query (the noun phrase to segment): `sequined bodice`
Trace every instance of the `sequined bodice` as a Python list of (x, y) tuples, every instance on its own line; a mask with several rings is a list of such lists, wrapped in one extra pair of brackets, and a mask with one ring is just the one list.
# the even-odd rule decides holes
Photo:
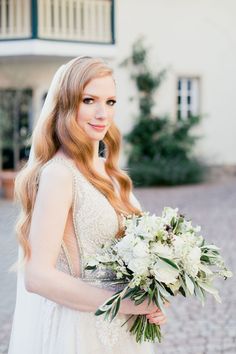
[[(80, 264), (80, 276), (84, 281), (95, 282), (99, 285), (101, 280), (107, 280), (107, 274), (98, 274), (85, 269), (86, 262), (89, 257), (94, 256), (104, 242), (114, 237), (118, 229), (118, 218), (114, 209), (106, 197), (88, 181), (85, 177), (71, 161), (63, 157), (56, 156), (46, 163), (62, 163), (69, 168), (73, 176), (73, 205), (72, 209), (73, 215), (73, 223), (78, 251), (78, 256)], [(74, 276), (73, 268), (70, 253), (66, 246), (65, 242), (63, 242), (57, 262), (57, 268)], [(136, 207), (141, 208), (139, 203), (132, 193), (130, 197), (132, 202)]]

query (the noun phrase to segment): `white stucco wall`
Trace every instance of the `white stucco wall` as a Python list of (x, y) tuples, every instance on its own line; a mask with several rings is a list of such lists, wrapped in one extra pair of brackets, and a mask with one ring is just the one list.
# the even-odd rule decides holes
[[(196, 151), (200, 155), (205, 157), (210, 164), (220, 163), (231, 164), (236, 164), (236, 110), (234, 105), (236, 98), (236, 25), (235, 20), (236, 2), (232, 0), (145, 0), (117, 0), (116, 5), (117, 54), (116, 60), (118, 64), (130, 51), (132, 43), (141, 35), (145, 35), (147, 45), (151, 47), (150, 62), (155, 70), (169, 66), (168, 77), (156, 95), (157, 105), (156, 110), (159, 114), (170, 113), (174, 118), (176, 107), (176, 80), (179, 75), (199, 76), (201, 80), (201, 112), (205, 115), (200, 127), (195, 130), (205, 137), (200, 140)], [(124, 69), (117, 68), (117, 74), (119, 78), (119, 99), (121, 103), (118, 107), (117, 118), (123, 131), (129, 130), (131, 124), (132, 116), (135, 111), (135, 105), (128, 102), (127, 98), (132, 90), (132, 85), (128, 76)]]

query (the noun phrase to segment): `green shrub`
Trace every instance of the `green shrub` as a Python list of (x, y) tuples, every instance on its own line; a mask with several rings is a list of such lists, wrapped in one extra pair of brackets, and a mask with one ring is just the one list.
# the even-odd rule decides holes
[(169, 116), (161, 117), (153, 116), (152, 109), (155, 103), (153, 95), (162, 82), (166, 74), (166, 68), (155, 75), (148, 67), (147, 60), (147, 50), (143, 47), (143, 42), (141, 39), (134, 43), (131, 56), (123, 61), (122, 65), (131, 67), (131, 77), (135, 82), (138, 93), (139, 112), (136, 123), (129, 134), (125, 135), (124, 139), (128, 144), (128, 172), (133, 181), (135, 186), (170, 185), (196, 183), (203, 180), (207, 169), (203, 162), (194, 157), (193, 152), (193, 148), (196, 141), (199, 137), (191, 135), (191, 128), (199, 123), (201, 118), (200, 116), (191, 116), (187, 119), (179, 119), (174, 121)]

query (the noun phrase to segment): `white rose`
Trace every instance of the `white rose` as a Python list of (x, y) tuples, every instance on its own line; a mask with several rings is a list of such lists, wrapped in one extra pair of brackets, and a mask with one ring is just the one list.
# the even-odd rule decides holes
[(148, 251), (148, 247), (144, 242), (140, 241), (138, 241), (136, 245), (133, 248), (133, 256), (136, 257), (140, 258), (147, 257), (149, 252)]
[(168, 264), (164, 261), (160, 260), (158, 260), (154, 266), (151, 272), (155, 277), (156, 280), (162, 282), (163, 282), (166, 284), (175, 283), (179, 274), (179, 271)]
[(134, 272), (134, 274), (139, 275), (148, 275), (149, 271), (148, 273), (149, 260), (146, 258), (137, 258), (130, 260), (130, 262), (128, 264), (128, 268)]
[(114, 249), (118, 252), (119, 256), (123, 259), (125, 263), (128, 263), (133, 256), (134, 237), (132, 235), (128, 235), (124, 237), (114, 246)]
[(152, 247), (152, 252), (159, 253), (157, 254), (163, 257), (172, 258), (172, 253), (173, 253), (171, 248), (167, 245), (164, 245), (160, 242), (155, 243)]

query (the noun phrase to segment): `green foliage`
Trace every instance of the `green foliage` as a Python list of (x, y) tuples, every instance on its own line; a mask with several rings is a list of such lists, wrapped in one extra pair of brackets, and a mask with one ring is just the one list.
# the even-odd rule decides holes
[(200, 182), (204, 177), (207, 168), (198, 159), (194, 157), (192, 151), (195, 143), (199, 137), (196, 137), (191, 134), (191, 129), (200, 122), (200, 116), (191, 116), (187, 119), (171, 120), (169, 116), (159, 117), (153, 116), (152, 109), (155, 103), (153, 96), (156, 90), (158, 89), (166, 75), (166, 68), (156, 74), (148, 67), (147, 60), (147, 50), (143, 44), (143, 39), (140, 39), (134, 43), (131, 56), (122, 62), (121, 66), (128, 66), (131, 70), (131, 77), (135, 82), (138, 93), (139, 112), (136, 123), (130, 133), (124, 136), (129, 145), (128, 170), (130, 176), (136, 185), (140, 186), (159, 185), (157, 184), (170, 185)]

